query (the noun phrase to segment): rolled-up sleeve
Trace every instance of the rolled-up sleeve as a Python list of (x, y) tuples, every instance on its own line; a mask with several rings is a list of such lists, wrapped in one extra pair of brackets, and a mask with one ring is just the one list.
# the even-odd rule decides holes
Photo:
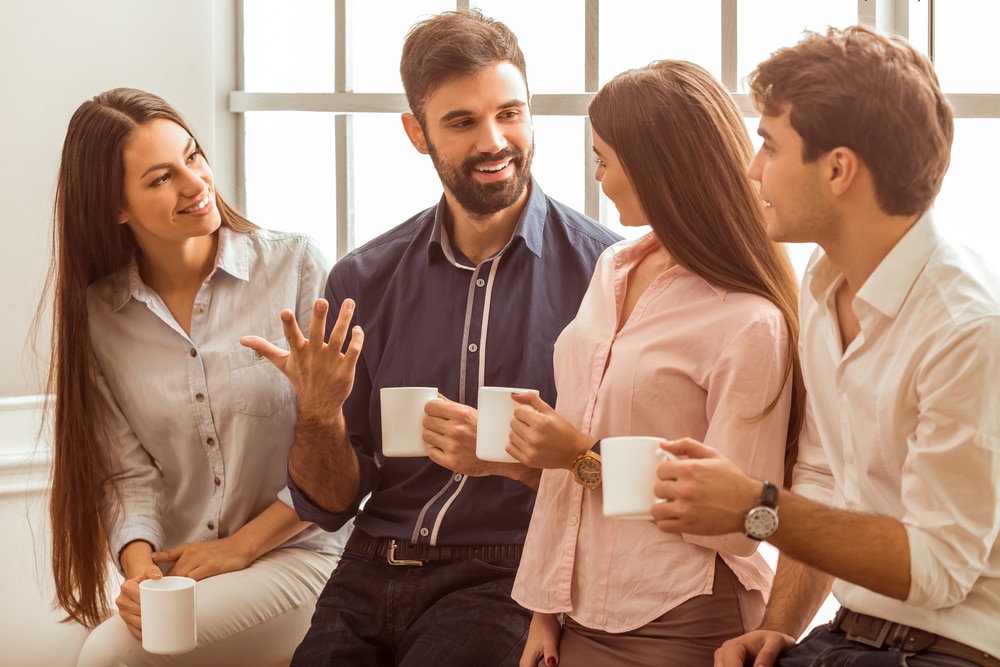
[(1000, 529), (1000, 382), (1000, 362), (995, 351), (1000, 349), (1000, 319), (985, 318), (953, 332), (929, 355), (916, 380), (919, 397), (918, 427), (909, 440), (903, 474), (902, 500), (907, 513), (902, 519), (908, 535), (911, 561), (911, 587), (907, 604), (933, 608), (951, 607), (963, 601), (986, 568)]

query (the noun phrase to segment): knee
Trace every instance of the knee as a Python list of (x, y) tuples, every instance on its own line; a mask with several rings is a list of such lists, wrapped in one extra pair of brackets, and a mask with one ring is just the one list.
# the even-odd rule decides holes
[(77, 667), (137, 667), (145, 654), (141, 647), (141, 642), (130, 634), (125, 624), (119, 616), (115, 615), (107, 620), (92, 631), (85, 640), (77, 661)]

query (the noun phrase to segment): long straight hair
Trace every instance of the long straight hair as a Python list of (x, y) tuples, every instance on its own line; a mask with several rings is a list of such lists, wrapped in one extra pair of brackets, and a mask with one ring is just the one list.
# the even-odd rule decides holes
[[(658, 239), (675, 261), (713, 285), (732, 291), (752, 293), (767, 299), (782, 312), (790, 342), (783, 386), (792, 381), (792, 398), (785, 456), (785, 482), (789, 483), (804, 415), (804, 389), (798, 357), (797, 280), (785, 249), (768, 238), (761, 200), (757, 188), (745, 172), (754, 154), (744, 121), (728, 93), (706, 70), (690, 62), (665, 60), (619, 74), (597, 92), (588, 109), (593, 129), (615, 152)], [(763, 416), (773, 410), (781, 396), (781, 389), (764, 410)]]
[[(93, 628), (111, 613), (107, 593), (109, 557), (107, 541), (108, 523), (118, 504), (113, 471), (107, 461), (114, 459), (96, 391), (87, 308), (87, 289), (92, 283), (127, 266), (139, 249), (127, 225), (119, 224), (120, 211), (125, 204), (123, 151), (135, 129), (155, 119), (168, 119), (195, 136), (182, 116), (160, 97), (144, 91), (118, 87), (83, 103), (71, 117), (63, 147), (55, 201), (53, 246), (49, 272), (36, 323), (52, 295), (52, 335), (47, 388), (49, 396), (54, 396), (53, 423), (54, 455), (49, 509), (52, 529), (52, 564), (57, 604), (66, 611), (70, 619)], [(258, 228), (215, 195), (223, 225), (242, 234)]]

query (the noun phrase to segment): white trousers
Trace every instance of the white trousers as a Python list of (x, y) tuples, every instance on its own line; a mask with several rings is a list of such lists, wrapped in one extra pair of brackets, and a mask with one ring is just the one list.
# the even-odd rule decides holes
[(198, 647), (193, 651), (185, 654), (170, 656), (145, 653), (139, 640), (130, 633), (120, 616), (116, 614), (94, 629), (85, 641), (78, 660), (78, 667), (270, 667), (287, 666), (295, 649), (308, 629), (317, 598), (338, 561), (338, 556), (321, 554), (301, 548), (276, 549), (259, 559), (247, 569), (206, 578), (197, 582)]

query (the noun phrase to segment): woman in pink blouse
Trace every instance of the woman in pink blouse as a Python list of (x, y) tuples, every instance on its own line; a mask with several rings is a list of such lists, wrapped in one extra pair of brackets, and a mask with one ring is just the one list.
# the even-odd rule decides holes
[(694, 437), (715, 447), (755, 477), (779, 481), (794, 451), (801, 420), (802, 391), (797, 359), (796, 279), (785, 252), (767, 237), (761, 199), (745, 171), (754, 153), (742, 117), (724, 88), (700, 66), (680, 61), (662, 61), (618, 75), (598, 92), (589, 108), (597, 165), (596, 177), (619, 211), (622, 225), (652, 227), (647, 235), (615, 244), (603, 254), (577, 316), (558, 337), (554, 357), (558, 400), (554, 410), (536, 397), (520, 396), (508, 450), (524, 464), (545, 468), (512, 597), (535, 612), (521, 666), (654, 664), (687, 667), (712, 664), (713, 651), (726, 640), (758, 625), (773, 573), (756, 550), (757, 542), (741, 533), (712, 538), (665, 534), (652, 522), (604, 518), (600, 485), (589, 489), (575, 464), (580, 461), (600, 462), (590, 451), (600, 437), (651, 434), (669, 439)]

